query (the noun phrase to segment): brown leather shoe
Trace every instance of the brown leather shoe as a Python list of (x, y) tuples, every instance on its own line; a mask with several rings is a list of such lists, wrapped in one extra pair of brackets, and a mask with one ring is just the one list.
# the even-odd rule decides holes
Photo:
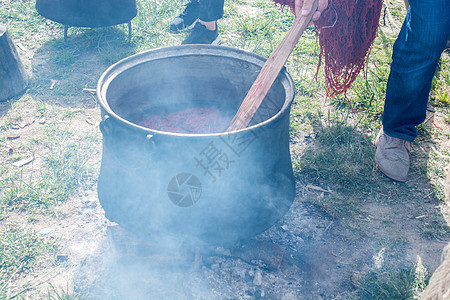
[(400, 182), (404, 182), (406, 181), (409, 169), (410, 159), (409, 155), (410, 153), (411, 143), (405, 140), (391, 137), (384, 133), (383, 129), (381, 129), (376, 139), (375, 144), (377, 147), (375, 155), (375, 162), (377, 166), (387, 177)]

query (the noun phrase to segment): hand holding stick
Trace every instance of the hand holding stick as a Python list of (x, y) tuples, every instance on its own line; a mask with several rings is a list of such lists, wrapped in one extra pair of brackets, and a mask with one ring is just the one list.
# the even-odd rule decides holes
[(300, 14), (296, 18), (292, 26), (281, 43), (278, 46), (269, 57), (263, 66), (258, 76), (247, 94), (238, 111), (228, 127), (227, 131), (235, 131), (241, 129), (246, 128), (252, 119), (257, 110), (267, 94), (278, 75), (301, 36), (310, 23), (318, 7), (319, 0), (315, 0), (309, 14), (305, 16)]

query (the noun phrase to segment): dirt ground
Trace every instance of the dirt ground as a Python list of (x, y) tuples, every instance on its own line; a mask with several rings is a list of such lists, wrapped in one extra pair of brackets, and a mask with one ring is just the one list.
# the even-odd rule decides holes
[[(311, 200), (329, 197), (328, 189), (324, 185), (323, 190), (307, 181), (298, 180), (296, 199), (288, 213), (270, 229), (253, 239), (228, 249), (219, 247), (211, 249), (189, 249), (173, 254), (155, 253), (154, 241), (142, 241), (107, 220), (97, 198), (95, 182), (57, 207), (54, 215), (38, 217), (37, 222), (25, 224), (38, 232), (45, 228), (50, 229), (48, 236), (57, 239), (61, 246), (56, 253), (52, 253), (44, 267), (24, 277), (16, 278), (14, 283), (18, 288), (27, 283), (31, 283), (24, 294), (35, 300), (40, 295), (45, 298), (50, 284), (57, 287), (73, 289), (87, 299), (309, 299), (347, 299), (354, 289), (358, 276), (370, 270), (383, 268), (387, 264), (397, 267), (406, 268), (420, 259), (430, 273), (438, 267), (445, 240), (429, 240), (416, 229), (427, 222), (443, 222), (441, 204), (426, 196), (432, 194), (433, 187), (425, 180), (413, 174), (406, 185), (414, 191), (401, 197), (393, 184), (392, 195), (369, 194), (361, 216), (357, 216), (353, 223), (356, 228), (349, 228), (345, 221), (331, 217)], [(100, 110), (87, 94), (82, 114), (72, 119), (70, 126), (74, 126), (79, 132), (92, 132), (100, 137), (98, 126), (100, 119)], [(9, 129), (8, 134), (20, 133), (21, 142), (33, 136), (41, 124), (34, 122), (21, 129)], [(92, 162), (99, 164), (102, 155), (99, 143), (93, 151)], [(435, 117), (435, 122), (440, 126), (447, 125)], [(384, 201), (390, 197), (401, 200), (394, 202)], [(45, 122), (59, 122), (48, 118)], [(45, 56), (39, 59), (45, 65)]]
[[(304, 177), (297, 180), (295, 201), (286, 215), (267, 231), (249, 240), (228, 248), (214, 247), (206, 249), (190, 247), (160, 252), (157, 241), (143, 241), (106, 219), (97, 197), (96, 182), (91, 183), (56, 208), (54, 214), (41, 216), (33, 223), (22, 223), (38, 232), (47, 228), (47, 236), (58, 240), (59, 249), (48, 257), (43, 266), (27, 275), (12, 279), (18, 290), (28, 283), (28, 287), (22, 295), (30, 299), (45, 298), (50, 285), (64, 289), (68, 286), (87, 299), (349, 299), (356, 288), (358, 276), (368, 271), (389, 267), (407, 268), (420, 260), (430, 274), (438, 267), (442, 250), (450, 238), (448, 233), (438, 239), (427, 238), (417, 229), (427, 224), (445, 223), (450, 211), (432, 197), (433, 188), (429, 182), (417, 174), (411, 174), (409, 181), (403, 185), (393, 184), (389, 195), (367, 192), (367, 200), (361, 208), (361, 215), (354, 215), (351, 224), (346, 220), (332, 217), (315, 203), (330, 196), (333, 187), (317, 186)], [(81, 132), (90, 132), (101, 140), (99, 128), (100, 110), (92, 95), (81, 90), (68, 105), (73, 108), (79, 108), (83, 111), (70, 119), (69, 125)], [(73, 73), (67, 76), (67, 81), (80, 75), (98, 77), (98, 73), (90, 70), (105, 70), (107, 66), (93, 53), (84, 53), (89, 64), (74, 64)], [(20, 129), (8, 128), (6, 135), (20, 134), (20, 139), (11, 141), (13, 147), (18, 147), (41, 130), (42, 125), (37, 120)], [(45, 46), (24, 58), (41, 72), (51, 67), (50, 55)], [(93, 145), (91, 162), (99, 167), (101, 159), (101, 142)], [(14, 108), (5, 103), (0, 103), (0, 117), (5, 118), (15, 113)], [(448, 125), (437, 112), (433, 120), (437, 126), (448, 129)], [(48, 95), (32, 95), (38, 100), (47, 101)], [(58, 124), (62, 120), (47, 118), (45, 122)], [(441, 140), (439, 144), (447, 150), (449, 140)], [(22, 168), (37, 167), (37, 161)], [(26, 117), (34, 118), (33, 107)], [(2, 151), (8, 149), (10, 145), (2, 145)], [(410, 191), (402, 196), (406, 186)], [(17, 215), (17, 221), (26, 216)]]

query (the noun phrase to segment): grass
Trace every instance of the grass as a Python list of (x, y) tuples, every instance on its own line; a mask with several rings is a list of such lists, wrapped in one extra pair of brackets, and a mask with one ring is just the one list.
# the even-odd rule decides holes
[[(39, 144), (44, 147), (43, 163), (39, 171), (34, 171), (26, 175), (22, 169), (8, 171), (9, 175), (2, 178), (4, 188), (0, 194), (1, 215), (15, 209), (24, 210), (41, 211), (49, 208), (55, 204), (64, 200), (76, 191), (79, 186), (94, 174), (92, 167), (88, 165), (89, 156), (88, 152), (80, 147), (80, 141), (76, 141), (69, 138), (72, 134), (71, 132), (66, 132), (56, 128), (51, 128), (44, 133), (44, 137), (40, 141), (31, 142), (34, 144)], [(13, 160), (20, 160), (20, 156)]]
[(378, 178), (373, 167), (373, 160), (374, 150), (369, 138), (365, 135), (357, 131), (356, 124), (351, 126), (348, 122), (348, 114), (333, 113), (329, 112), (326, 118), (319, 114), (310, 120), (316, 134), (316, 140), (320, 147), (307, 149), (300, 160), (295, 161), (295, 167), (299, 174), (307, 174), (316, 178), (320, 178), (340, 185), (342, 189), (351, 190), (362, 188), (367, 185), (372, 184)]
[[(35, 1), (7, 0), (0, 2), (0, 17), (14, 41), (22, 46), (19, 52), (31, 77), (27, 92), (5, 103), (0, 111), (0, 144), (13, 146), (12, 154), (6, 145), (0, 155), (0, 270), (0, 299), (9, 299), (12, 295), (8, 289), (18, 275), (32, 272), (42, 257), (54, 250), (55, 245), (34, 232), (30, 232), (10, 221), (16, 214), (23, 214), (30, 223), (39, 218), (39, 214), (52, 215), (56, 204), (66, 201), (77, 192), (95, 183), (98, 164), (94, 157), (100, 150), (101, 138), (98, 132), (80, 132), (69, 124), (84, 117), (84, 109), (98, 107), (94, 97), (82, 88), (94, 88), (101, 73), (110, 65), (127, 56), (151, 49), (180, 44), (186, 34), (170, 34), (167, 30), (170, 20), (184, 9), (180, 1), (137, 1), (139, 13), (132, 23), (133, 29), (131, 40), (128, 44), (128, 28), (124, 24), (106, 28), (70, 28), (67, 43), (63, 39), (63, 26), (48, 20), (39, 15), (34, 8)], [(330, 187), (332, 194), (308, 200), (357, 236), (366, 235), (364, 223), (356, 221), (360, 216), (367, 217), (365, 203), (378, 201), (384, 205), (395, 205), (418, 184), (419, 179), (426, 181), (432, 189), (431, 199), (444, 201), (445, 172), (442, 167), (450, 162), (450, 150), (439, 148), (438, 140), (448, 138), (448, 133), (429, 124), (419, 125), (419, 135), (412, 153), (414, 162), (410, 171), (420, 177), (411, 183), (402, 185), (390, 181), (378, 172), (373, 162), (374, 150), (373, 141), (380, 126), (393, 43), (397, 34), (387, 26), (380, 29), (365, 70), (356, 80), (346, 98), (325, 99), (323, 69), (317, 70), (318, 41), (313, 30), (308, 27), (285, 66), (295, 82), (296, 97), (291, 109), (290, 129), (294, 168), (298, 182)], [(224, 44), (268, 56), (283, 38), (294, 18), (288, 9), (281, 10), (268, 0), (231, 0), (225, 2), (225, 17), (218, 22)], [(381, 299), (407, 296), (418, 278), (411, 269), (392, 269), (367, 273), (357, 285), (361, 299)], [(433, 81), (430, 103), (442, 116), (447, 125), (450, 121), (450, 80), (449, 55), (444, 55), (437, 74)], [(10, 141), (7, 137), (12, 127), (30, 119), (36, 121), (41, 118), (47, 119), (39, 132), (27, 138), (22, 137), (17, 141)], [(424, 238), (431, 240), (446, 239), (450, 229), (439, 219), (433, 219), (427, 223), (423, 222), (416, 228)], [(47, 299), (80, 299), (67, 289), (50, 286)], [(25, 168), (14, 168), (11, 164), (31, 155), (35, 160)], [(401, 5), (390, 7), (395, 20), (400, 20), (405, 16)], [(349, 102), (356, 112), (352, 114)]]
[(436, 218), (432, 218), (431, 220), (424, 221), (421, 225), (420, 227), (421, 231), (421, 235), (430, 240), (440, 240), (445, 241), (445, 237), (450, 233), (450, 227), (446, 224)]
[(3, 225), (0, 232), (0, 299), (11, 299), (16, 297), (17, 295), (11, 295), (8, 289), (12, 279), (15, 275), (26, 272), (34, 268), (40, 263), (47, 252), (52, 251), (56, 249), (56, 244), (52, 241), (45, 238), (34, 232), (23, 230), (18, 224), (8, 224), (7, 226)]
[(52, 285), (50, 285), (50, 287), (48, 291), (48, 300), (82, 300), (81, 296), (80, 296), (76, 293), (71, 292), (69, 288), (68, 283), (66, 287), (67, 288), (59, 288)]
[[(11, 145), (11, 153), (2, 153), (0, 163), (0, 299), (9, 299), (21, 297), (21, 293), (27, 292), (30, 288), (26, 282), (22, 287), (15, 286), (14, 281), (24, 274), (36, 272), (41, 266), (50, 263), (44, 259), (58, 247), (57, 240), (47, 238), (28, 228), (34, 223), (39, 221), (40, 215), (53, 215), (55, 205), (65, 201), (78, 190), (89, 188), (96, 175), (92, 158), (92, 145), (98, 144), (99, 140), (88, 132), (80, 135), (77, 129), (68, 125), (81, 113), (79, 109), (57, 107), (51, 104), (34, 100), (30, 97), (23, 97), (12, 105), (17, 113), (4, 119), (1, 129), (2, 140)], [(10, 141), (6, 139), (5, 131), (10, 127), (30, 119), (37, 123), (43, 116), (47, 122), (39, 125), (42, 129), (39, 133), (28, 136), (21, 136), (16, 140)], [(11, 165), (26, 157), (34, 157), (30, 165), (19, 168)], [(25, 220), (21, 226), (17, 218)], [(68, 298), (53, 298), (48, 299), (70, 299)]]
[(356, 285), (358, 286), (357, 299), (366, 300), (379, 300), (390, 299), (394, 300), (413, 299), (420, 299), (421, 290), (422, 292), (427, 284), (430, 276), (420, 264), (413, 264), (413, 266), (409, 268), (402, 268), (398, 269), (392, 268), (389, 269), (383, 268), (379, 270), (369, 272), (357, 279)]

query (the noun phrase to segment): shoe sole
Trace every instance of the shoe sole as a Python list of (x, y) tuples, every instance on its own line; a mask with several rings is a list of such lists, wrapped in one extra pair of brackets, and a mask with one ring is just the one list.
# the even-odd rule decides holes
[(221, 45), (222, 41), (222, 40), (219, 35), (211, 44), (212, 45)]
[(177, 27), (174, 28), (170, 27), (169, 30), (170, 32), (175, 34), (180, 33), (191, 30), (193, 29), (198, 20), (198, 19), (196, 20), (190, 25), (189, 26), (178, 29)]

